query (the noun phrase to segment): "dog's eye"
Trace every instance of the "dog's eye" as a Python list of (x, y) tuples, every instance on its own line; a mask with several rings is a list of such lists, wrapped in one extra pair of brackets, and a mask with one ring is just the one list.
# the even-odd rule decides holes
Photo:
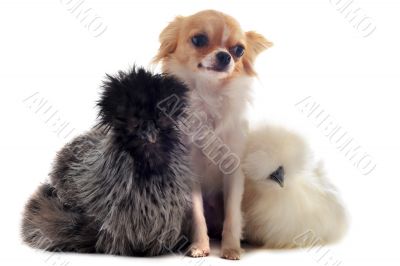
[(208, 37), (204, 34), (200, 34), (193, 36), (191, 39), (192, 42), (194, 46), (199, 47), (203, 47), (207, 45), (208, 43)]
[(237, 45), (231, 49), (231, 52), (238, 58), (242, 56), (243, 56), (245, 48), (241, 45)]

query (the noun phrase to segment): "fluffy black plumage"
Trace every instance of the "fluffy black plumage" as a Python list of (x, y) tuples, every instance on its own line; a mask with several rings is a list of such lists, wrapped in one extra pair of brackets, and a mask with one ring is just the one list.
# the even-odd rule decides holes
[[(187, 89), (181, 82), (169, 76), (163, 75), (154, 75), (141, 68), (136, 71), (132, 71), (128, 73), (120, 72), (117, 77), (108, 76), (108, 80), (104, 82), (103, 86), (104, 90), (98, 103), (100, 110), (99, 114), (101, 118), (100, 125), (111, 129), (115, 137), (114, 143), (123, 149), (127, 150), (135, 159), (138, 171), (142, 171), (140, 176), (147, 176), (150, 174), (159, 174), (163, 172), (169, 163), (170, 152), (175, 144), (180, 141), (178, 135), (179, 132), (175, 130), (175, 124), (170, 121), (172, 119), (176, 121), (178, 115), (182, 113), (184, 106)], [(174, 112), (170, 112), (168, 117), (157, 105), (172, 95), (181, 101), (179, 103), (181, 109)]]
[[(99, 103), (99, 124), (87, 133), (78, 137), (68, 144), (58, 153), (50, 178), (50, 183), (42, 185), (26, 205), (23, 222), (22, 233), (24, 241), (34, 247), (50, 250), (105, 253), (120, 255), (158, 255), (175, 250), (186, 240), (187, 228), (183, 224), (189, 217), (192, 175), (189, 168), (189, 155), (178, 127), (177, 117), (185, 108), (187, 88), (174, 78), (161, 75), (154, 75), (142, 69), (134, 69), (126, 73), (121, 72), (116, 78), (109, 76), (103, 87), (103, 91)], [(172, 95), (179, 100), (179, 104), (174, 105), (174, 112), (166, 114), (157, 105)]]

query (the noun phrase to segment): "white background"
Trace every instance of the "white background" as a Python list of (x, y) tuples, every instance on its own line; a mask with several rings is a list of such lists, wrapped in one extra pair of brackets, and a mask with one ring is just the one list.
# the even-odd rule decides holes
[[(42, 0), (38, 1), (0, 0), (0, 98), (1, 136), (0, 140), (1, 184), (0, 189), (1, 219), (0, 260), (2, 265), (14, 265), (23, 263), (27, 265), (82, 265), (128, 265), (164, 263), (168, 265), (226, 265), (241, 264), (330, 266), (337, 262), (347, 265), (400, 265), (399, 243), (400, 231), (399, 207), (400, 193), (399, 119), (400, 59), (399, 17), (400, 3), (394, 0), (355, 0), (350, 8), (368, 16), (376, 29), (369, 37), (338, 9), (346, 0), (324, 0), (290, 1), (286, 0), (242, 1), (223, 0), (205, 1), (104, 1), (85, 0), (84, 5), (93, 9), (101, 18), (102, 27), (107, 27), (106, 31), (98, 37), (68, 10), (67, 0)], [(96, 118), (95, 103), (104, 74), (126, 69), (134, 64), (147, 66), (158, 47), (158, 34), (175, 15), (187, 15), (208, 8), (221, 10), (237, 18), (245, 30), (256, 30), (274, 42), (274, 46), (259, 57), (256, 66), (260, 79), (255, 83), (256, 95), (253, 117), (288, 126), (306, 135), (318, 155), (325, 159), (329, 174), (341, 192), (351, 215), (351, 226), (347, 235), (340, 243), (317, 250), (271, 251), (250, 251), (238, 262), (230, 262), (218, 258), (218, 248), (214, 248), (212, 256), (203, 260), (199, 260), (175, 256), (145, 259), (73, 254), (50, 254), (36, 251), (22, 244), (19, 236), (21, 215), (25, 202), (38, 185), (46, 179), (54, 155), (70, 138), (92, 126)], [(362, 148), (376, 164), (376, 168), (370, 175), (364, 175), (328, 139), (312, 118), (308, 118), (294, 105), (310, 95)], [(30, 108), (25, 99), (36, 93), (47, 102), (47, 108), (56, 115), (46, 123), (47, 116)], [(53, 132), (59, 121), (69, 123), (68, 128), (75, 130), (66, 138)]]

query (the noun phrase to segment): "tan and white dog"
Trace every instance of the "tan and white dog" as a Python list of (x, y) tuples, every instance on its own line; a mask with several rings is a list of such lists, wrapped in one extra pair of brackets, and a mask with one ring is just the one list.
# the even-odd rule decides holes
[(194, 171), (199, 177), (199, 183), (193, 188), (193, 243), (189, 252), (192, 257), (208, 256), (210, 249), (206, 221), (204, 216), (203, 201), (213, 200), (214, 196), (222, 191), (224, 200), (222, 242), (222, 257), (228, 259), (239, 259), (241, 251), (240, 245), (242, 226), (241, 204), (244, 187), (244, 175), (240, 166), (240, 159), (245, 147), (247, 130), (246, 107), (250, 98), (251, 80), (256, 74), (253, 68), (253, 64), (257, 55), (272, 44), (261, 35), (252, 31), (244, 32), (237, 21), (230, 16), (213, 10), (206, 10), (187, 17), (177, 16), (160, 34), (160, 47), (154, 61), (162, 63), (162, 69), (164, 73), (172, 74), (182, 80), (190, 89), (190, 109), (195, 116), (201, 118), (201, 125), (198, 132), (193, 132), (192, 138), (193, 148), (192, 156)]

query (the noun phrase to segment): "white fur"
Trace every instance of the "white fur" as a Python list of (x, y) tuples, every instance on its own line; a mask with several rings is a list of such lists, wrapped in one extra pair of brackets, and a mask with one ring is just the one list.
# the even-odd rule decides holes
[[(244, 151), (247, 135), (247, 127), (246, 108), (250, 100), (251, 78), (245, 75), (226, 81), (222, 80), (230, 73), (224, 72), (206, 71), (194, 72), (180, 65), (172, 59), (166, 63), (168, 73), (172, 73), (184, 81), (190, 89), (190, 111), (204, 117), (204, 124), (210, 127), (216, 136), (240, 159)], [(209, 243), (202, 205), (202, 193), (205, 200), (214, 198), (215, 194), (224, 191), (225, 219), (223, 228), (222, 254), (227, 257), (238, 258), (240, 253), (240, 241), (242, 229), (241, 201), (244, 188), (244, 175), (240, 166), (232, 174), (224, 175), (214, 163), (206, 157), (201, 149), (193, 147), (192, 154), (194, 171), (198, 176), (201, 184), (194, 188), (193, 202), (194, 226), (193, 243), (191, 256), (202, 256), (209, 253)]]
[(229, 38), (231, 33), (229, 29), (226, 25), (224, 25), (223, 36), (222, 35), (221, 47), (224, 47)]
[[(286, 248), (301, 247), (332, 242), (337, 240), (345, 233), (347, 226), (347, 219), (345, 210), (334, 186), (330, 183), (322, 169), (322, 164), (314, 162), (309, 148), (301, 137), (282, 128), (264, 126), (250, 133), (247, 146), (245, 158), (242, 166), (246, 176), (246, 183), (242, 206), (244, 214), (245, 224), (244, 230), (246, 240), (253, 244), (261, 245), (267, 248)], [(268, 178), (271, 173), (276, 170), (279, 166), (283, 166), (285, 173), (283, 189), (275, 182)]]

